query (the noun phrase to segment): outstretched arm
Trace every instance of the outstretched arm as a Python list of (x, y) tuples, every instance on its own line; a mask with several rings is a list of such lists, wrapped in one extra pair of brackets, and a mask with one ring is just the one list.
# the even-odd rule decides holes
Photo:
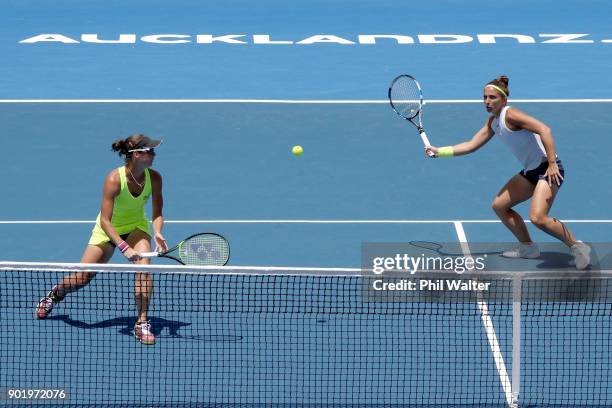
[(434, 153), (434, 157), (446, 157), (464, 155), (471, 153), (477, 150), (489, 141), (494, 134), (491, 127), (492, 116), (481, 129), (475, 133), (471, 140), (451, 146), (441, 147), (430, 146), (426, 148), (426, 153), (430, 152)]

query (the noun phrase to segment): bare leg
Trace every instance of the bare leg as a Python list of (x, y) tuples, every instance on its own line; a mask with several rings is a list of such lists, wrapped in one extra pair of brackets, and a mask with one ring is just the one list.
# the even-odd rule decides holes
[[(93, 272), (82, 271), (84, 272), (76, 272), (64, 277), (47, 295), (39, 301), (35, 315), (39, 319), (46, 319), (52, 311), (55, 304), (60, 301), (68, 294), (84, 287), (97, 275)], [(113, 246), (107, 243), (99, 246), (89, 245), (86, 248), (81, 259), (81, 263), (106, 263), (110, 258), (114, 250)]]
[[(137, 273), (135, 279), (135, 298), (138, 311), (138, 320), (139, 322), (148, 320), (148, 310), (153, 291), (153, 279), (149, 273)], [(151, 252), (150, 238), (148, 234), (140, 230), (136, 230), (130, 234), (127, 240), (128, 244), (138, 252)], [(139, 264), (148, 265), (150, 262), (149, 258), (144, 258), (136, 262)]]
[(503, 223), (513, 234), (519, 242), (526, 243), (531, 243), (532, 241), (524, 221), (520, 215), (511, 208), (516, 205), (527, 200), (533, 195), (534, 187), (527, 179), (522, 176), (517, 174), (510, 179), (502, 188), (498, 193), (493, 202), (492, 207), (494, 211)]
[[(63, 278), (57, 286), (56, 292), (60, 297), (64, 297), (65, 295), (78, 290), (85, 286), (95, 277), (96, 273), (90, 272), (77, 272)], [(113, 246), (107, 243), (99, 246), (93, 245), (88, 245), (83, 254), (81, 259), (81, 263), (106, 263), (112, 256), (114, 250)]]
[(577, 243), (576, 238), (566, 226), (558, 220), (549, 216), (548, 214), (558, 191), (559, 187), (555, 185), (551, 186), (544, 180), (540, 180), (535, 188), (531, 205), (530, 214), (530, 219), (533, 225), (563, 242), (569, 247)]

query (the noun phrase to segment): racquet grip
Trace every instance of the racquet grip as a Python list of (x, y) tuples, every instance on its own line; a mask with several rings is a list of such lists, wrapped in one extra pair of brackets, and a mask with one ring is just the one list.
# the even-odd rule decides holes
[[(431, 146), (431, 143), (430, 143), (426, 133), (423, 129), (419, 129), (419, 133), (423, 143), (425, 147), (427, 147)], [(433, 152), (429, 151), (427, 153), (429, 157), (434, 157), (435, 154)]]
[(143, 253), (139, 253), (140, 257), (146, 258), (157, 257), (161, 254), (157, 252), (141, 252)]

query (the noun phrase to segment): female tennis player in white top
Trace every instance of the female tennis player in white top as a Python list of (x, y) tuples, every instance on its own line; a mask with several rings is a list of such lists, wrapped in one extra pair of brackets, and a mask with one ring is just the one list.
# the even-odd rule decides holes
[(503, 256), (514, 258), (538, 258), (540, 254), (539, 248), (532, 240), (523, 219), (512, 207), (532, 197), (529, 218), (533, 225), (565, 243), (571, 250), (577, 270), (585, 269), (590, 264), (590, 247), (581, 241), (577, 240), (570, 230), (558, 220), (549, 216), (549, 212), (557, 193), (563, 182), (564, 168), (557, 156), (554, 140), (550, 128), (539, 120), (513, 107), (508, 106), (508, 77), (501, 76), (485, 85), (483, 93), (483, 101), (487, 111), (492, 114), (482, 128), (468, 141), (452, 146), (438, 147), (432, 146), (426, 147), (426, 153), (433, 153), (435, 157), (449, 157), (469, 154), (483, 146), (495, 135), (508, 146), (513, 154), (523, 164), (523, 170), (511, 178), (499, 191), (492, 204), (493, 209), (502, 222), (514, 235), (520, 243), (516, 250), (504, 252)]

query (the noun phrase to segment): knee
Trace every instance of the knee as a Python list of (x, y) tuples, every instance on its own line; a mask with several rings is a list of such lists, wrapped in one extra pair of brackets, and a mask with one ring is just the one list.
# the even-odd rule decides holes
[(96, 274), (97, 273), (91, 272), (85, 272), (81, 278), (81, 282), (83, 285), (87, 285), (88, 284), (95, 278)]
[(497, 214), (499, 215), (507, 213), (509, 209), (506, 205), (503, 205), (500, 201), (496, 200), (494, 200), (491, 205), (492, 210)]
[(545, 214), (539, 213), (530, 213), (530, 220), (533, 225), (539, 228), (543, 228), (546, 224), (548, 220), (549, 217)]
[(64, 282), (67, 286), (67, 291), (69, 292), (80, 289), (88, 284), (92, 281), (96, 274), (92, 272), (78, 272), (70, 276), (65, 279)]

